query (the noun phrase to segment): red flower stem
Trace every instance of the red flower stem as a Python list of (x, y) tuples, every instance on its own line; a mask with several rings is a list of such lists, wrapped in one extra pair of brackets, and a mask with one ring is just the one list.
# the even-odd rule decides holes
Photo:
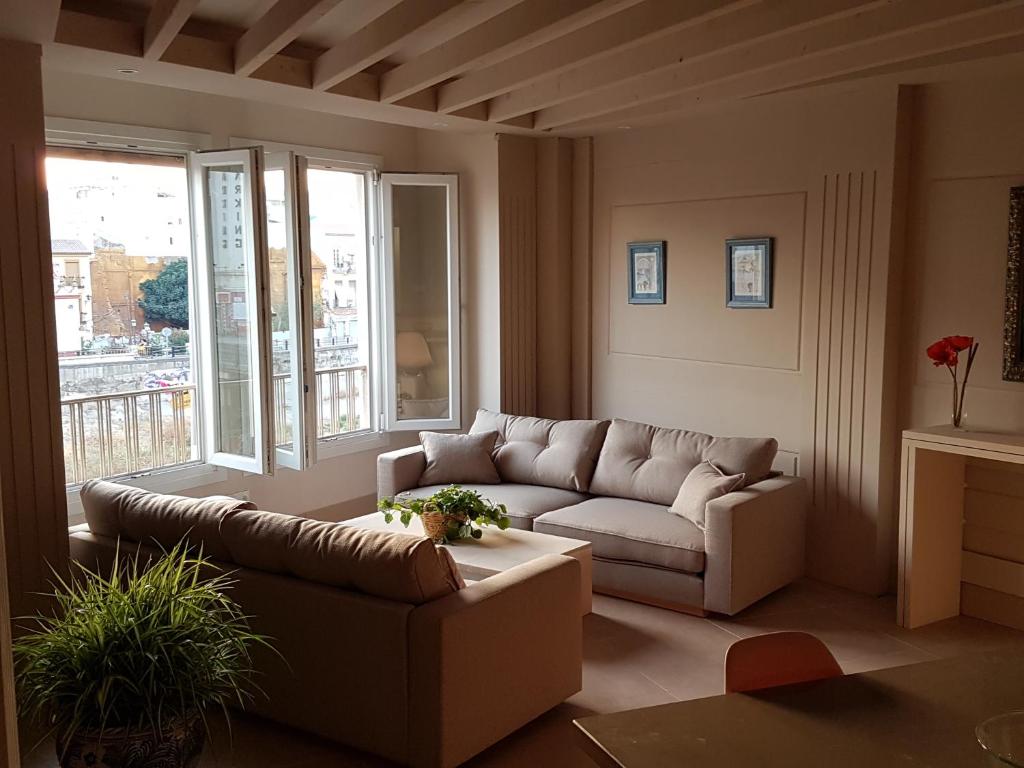
[(965, 371), (965, 375), (961, 385), (959, 404), (959, 410), (956, 417), (956, 426), (959, 426), (962, 419), (966, 388), (975, 357), (979, 344), (975, 343), (971, 348), (968, 354), (968, 359)]
[(953, 384), (952, 393), (953, 397), (952, 402), (952, 418), (954, 427), (959, 427), (960, 421), (958, 399), (959, 390), (956, 366), (951, 365), (947, 363), (947, 367), (953, 380)]

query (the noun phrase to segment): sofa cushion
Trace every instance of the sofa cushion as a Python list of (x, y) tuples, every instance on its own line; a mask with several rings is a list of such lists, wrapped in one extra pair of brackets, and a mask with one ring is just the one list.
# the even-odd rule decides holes
[(615, 418), (611, 423), (597, 463), (590, 489), (593, 494), (646, 501), (671, 506), (688, 473), (703, 460), (710, 460), (726, 474), (745, 474), (744, 487), (769, 477), (777, 449), (777, 442), (772, 438), (713, 437), (704, 433), (659, 427)]
[(534, 531), (590, 541), (594, 558), (645, 564), (687, 573), (702, 573), (705, 565), (705, 535), (692, 522), (672, 513), (662, 505), (615, 498), (593, 498), (574, 506), (548, 512), (534, 520)]
[(187, 536), (193, 545), (202, 546), (205, 555), (218, 560), (230, 560), (230, 554), (221, 539), (220, 524), (228, 516), (240, 510), (255, 510), (255, 503), (226, 496), (195, 498), (155, 493), (138, 488), (100, 480), (91, 480), (82, 486), (80, 496), (88, 526), (93, 533), (113, 538), (121, 537), (143, 543), (155, 543), (168, 550)]
[(230, 551), (232, 561), (241, 566), (359, 592), (369, 595), (415, 605), (425, 603), (456, 591), (459, 587), (448, 560), (429, 539), (386, 531), (377, 531), (271, 512), (246, 510), (237, 512), (223, 520), (221, 530), (224, 543)]
[(494, 464), (492, 454), (498, 434), (495, 430), (472, 435), (421, 432), (419, 436), (424, 451), (426, 466), (419, 480), (419, 485), (430, 485), (460, 483), (474, 483), (495, 484), (501, 481)]
[[(576, 492), (536, 485), (527, 485), (505, 483), (497, 485), (479, 485), (465, 484), (462, 488), (478, 492), (483, 497), (496, 504), (505, 504), (513, 527), (528, 530), (532, 529), (532, 520), (541, 514), (556, 509), (577, 504), (587, 499), (587, 495)], [(441, 485), (418, 488), (399, 494), (399, 498), (424, 498), (446, 487)]]
[(574, 420), (560, 421), (530, 417), (515, 416), (479, 409), (470, 434), (497, 430), (499, 435), (494, 454), (494, 461), (503, 482), (539, 485), (587, 493), (607, 427), (609, 422), (592, 420)]
[(744, 481), (744, 474), (728, 475), (711, 462), (706, 460), (697, 465), (686, 477), (671, 507), (670, 511), (689, 520), (704, 531), (707, 502), (722, 496), (742, 486)]
[(615, 418), (610, 426), (597, 464), (590, 490), (596, 495), (612, 496), (655, 503), (667, 507), (672, 504), (684, 480), (691, 470), (704, 459), (704, 454), (713, 438), (703, 433), (663, 428)]
[(772, 466), (778, 451), (778, 442), (773, 438), (723, 437), (714, 437), (704, 454), (704, 458), (710, 461), (727, 475), (744, 475), (743, 488), (770, 477), (772, 473)]

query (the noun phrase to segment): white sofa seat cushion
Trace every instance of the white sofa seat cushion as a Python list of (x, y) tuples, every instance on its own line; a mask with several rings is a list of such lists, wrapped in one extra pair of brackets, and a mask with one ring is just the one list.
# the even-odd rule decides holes
[[(568, 506), (576, 505), (588, 498), (585, 494), (567, 490), (542, 486), (504, 483), (495, 485), (475, 484), (461, 484), (460, 487), (477, 492), (484, 498), (496, 504), (505, 503), (513, 527), (528, 530), (532, 529), (532, 519), (546, 512)], [(441, 484), (413, 489), (400, 494), (399, 498), (424, 498), (446, 487)]]
[(702, 573), (705, 566), (705, 534), (690, 521), (657, 504), (617, 498), (593, 498), (574, 506), (547, 512), (534, 520), (534, 531), (590, 541), (594, 558), (645, 564), (687, 573)]

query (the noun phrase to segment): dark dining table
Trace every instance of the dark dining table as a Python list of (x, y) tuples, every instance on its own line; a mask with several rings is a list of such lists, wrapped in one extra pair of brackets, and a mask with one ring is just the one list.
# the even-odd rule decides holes
[(761, 768), (883, 768), (890, 766), (963, 768), (995, 764), (978, 744), (974, 731), (982, 721), (1005, 712), (1024, 709), (1024, 646), (1002, 649), (746, 693), (729, 694), (577, 719), (580, 744), (599, 765), (614, 768), (688, 768), (750, 766)]

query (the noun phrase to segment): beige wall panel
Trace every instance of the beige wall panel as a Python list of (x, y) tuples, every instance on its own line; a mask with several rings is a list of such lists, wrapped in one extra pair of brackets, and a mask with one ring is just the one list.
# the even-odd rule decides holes
[[(774, 435), (784, 450), (775, 466), (797, 467), (815, 489), (815, 505), (809, 517), (811, 574), (868, 593), (887, 587), (894, 559), (891, 488), (898, 467), (889, 455), (898, 434), (882, 382), (894, 382), (897, 347), (886, 334), (893, 321), (893, 244), (899, 240), (898, 164), (904, 145), (899, 89), (881, 86), (830, 94), (790, 94), (732, 105), (665, 126), (614, 132), (594, 139), (593, 410), (596, 416), (618, 416), (719, 434)], [(775, 310), (725, 310), (724, 239), (739, 235), (777, 237)], [(625, 243), (631, 239), (668, 239), (668, 306), (628, 307), (625, 295)], [(685, 278), (698, 258), (698, 277), (688, 285)], [(688, 303), (672, 306), (680, 294)]]
[(537, 140), (537, 414), (547, 418), (566, 419), (572, 416), (572, 346), (573, 256), (572, 243), (573, 145), (571, 139), (545, 138)]
[(0, 41), (0, 63), (6, 75), (0, 88), (3, 103), (18, 107), (0, 111), (0, 351), (0, 480), (7, 552), (6, 563), (13, 615), (22, 615), (40, 607), (45, 600), (32, 593), (47, 593), (52, 575), (48, 564), (62, 571), (66, 568), (68, 545), (66, 534), (67, 517), (58, 397), (55, 327), (48, 216), (45, 193), (43, 115), (39, 46)]
[[(799, 369), (801, 282), (804, 253), (804, 229), (805, 193), (787, 194), (616, 207), (611, 210), (610, 256), (608, 264), (609, 353), (655, 357), (791, 371)], [(726, 308), (725, 240), (729, 237), (771, 235), (775, 237), (775, 277), (773, 310)], [(626, 262), (628, 241), (666, 240), (666, 305), (630, 305), (627, 301), (628, 284)]]
[(591, 306), (592, 272), (593, 182), (593, 140), (589, 138), (573, 140), (572, 241), (572, 328), (571, 332), (572, 380), (572, 417), (577, 418), (589, 418), (591, 414), (592, 367), (591, 362), (592, 317)]
[(501, 134), (498, 138), (499, 282), (501, 296), (499, 310), (501, 329), (501, 411), (522, 415), (536, 415), (537, 407), (537, 179), (536, 139)]

